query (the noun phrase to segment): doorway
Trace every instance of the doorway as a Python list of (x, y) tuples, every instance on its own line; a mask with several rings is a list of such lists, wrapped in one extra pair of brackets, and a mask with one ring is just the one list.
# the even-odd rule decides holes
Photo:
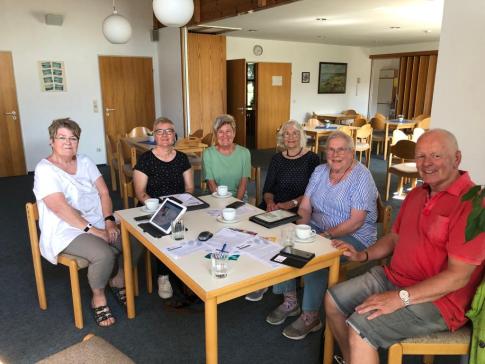
[(3, 51), (0, 54), (0, 177), (26, 175), (26, 166), (22, 138), (15, 80), (13, 68), (12, 53)]

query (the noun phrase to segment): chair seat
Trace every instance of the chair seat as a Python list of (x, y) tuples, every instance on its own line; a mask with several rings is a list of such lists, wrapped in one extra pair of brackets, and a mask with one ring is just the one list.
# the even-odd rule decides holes
[(367, 143), (357, 142), (355, 146), (355, 150), (359, 152), (360, 151), (364, 151), (370, 148), (370, 147), (369, 143)]
[(62, 253), (58, 255), (61, 257), (64, 257), (68, 259), (74, 260), (75, 259), (80, 270), (81, 269), (88, 267), (89, 263), (86, 259), (76, 256), (68, 254)]
[(406, 163), (401, 163), (393, 165), (389, 168), (389, 172), (395, 174), (404, 175), (402, 174), (410, 175), (407, 177), (415, 178), (419, 177), (415, 162), (404, 162)]
[(470, 340), (471, 331), (469, 326), (465, 326), (454, 332), (445, 331), (431, 334), (426, 336), (409, 338), (400, 342), (403, 344), (467, 344), (471, 341)]

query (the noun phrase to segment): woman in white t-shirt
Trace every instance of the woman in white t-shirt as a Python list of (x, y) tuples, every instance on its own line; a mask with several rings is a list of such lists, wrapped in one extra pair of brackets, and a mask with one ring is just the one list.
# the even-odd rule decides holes
[(35, 170), (34, 190), (39, 211), (40, 241), (40, 249), (43, 256), (56, 265), (58, 253), (65, 253), (81, 257), (89, 261), (88, 272), (88, 279), (93, 294), (91, 306), (94, 311), (96, 323), (100, 326), (110, 326), (116, 322), (107, 303), (105, 288), (108, 282), (117, 299), (126, 304), (122, 264), (118, 264), (119, 270), (113, 276), (116, 257), (121, 257), (120, 233), (112, 213), (112, 204), (107, 186), (95, 164), (87, 157), (77, 152), (81, 129), (77, 123), (67, 118), (54, 120), (49, 128), (50, 144), (52, 148), (52, 154), (38, 163)]

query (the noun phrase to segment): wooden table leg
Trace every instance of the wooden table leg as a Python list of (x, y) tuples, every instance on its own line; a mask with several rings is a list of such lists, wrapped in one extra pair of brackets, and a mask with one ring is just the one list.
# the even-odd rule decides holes
[(389, 126), (390, 125), (386, 123), (385, 130), (385, 132), (384, 137), (385, 135), (384, 144), (384, 160), (388, 159), (387, 158), (388, 140)]
[[(324, 347), (323, 364), (331, 364), (333, 361), (333, 356), (334, 342), (333, 335), (327, 322), (326, 321), (324, 336)], [(329, 268), (328, 288), (329, 288), (338, 282), (340, 265), (340, 257), (335, 257), (333, 263)]]
[(126, 299), (127, 305), (127, 315), (130, 319), (135, 317), (134, 291), (133, 274), (132, 260), (131, 253), (131, 248), (129, 235), (130, 235), (126, 227), (126, 223), (122, 221), (121, 224), (121, 233), (123, 253), (124, 270), (125, 278)]
[(216, 298), (211, 298), (213, 299), (208, 299), (205, 303), (205, 324), (206, 346), (206, 364), (216, 364), (218, 361), (218, 349), (217, 316), (217, 307)]

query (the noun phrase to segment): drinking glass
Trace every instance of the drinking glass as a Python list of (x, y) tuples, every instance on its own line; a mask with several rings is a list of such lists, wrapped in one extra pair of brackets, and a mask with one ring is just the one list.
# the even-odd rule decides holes
[(228, 260), (229, 256), (227, 253), (221, 252), (215, 252), (211, 254), (211, 273), (213, 278), (226, 278), (228, 273)]
[(286, 226), (281, 228), (281, 239), (280, 244), (284, 247), (293, 247), (294, 245), (294, 234), (295, 234), (293, 226)]
[(172, 222), (171, 227), (172, 238), (175, 240), (180, 240), (184, 239), (185, 228), (184, 223), (182, 219), (180, 219), (180, 220)]

